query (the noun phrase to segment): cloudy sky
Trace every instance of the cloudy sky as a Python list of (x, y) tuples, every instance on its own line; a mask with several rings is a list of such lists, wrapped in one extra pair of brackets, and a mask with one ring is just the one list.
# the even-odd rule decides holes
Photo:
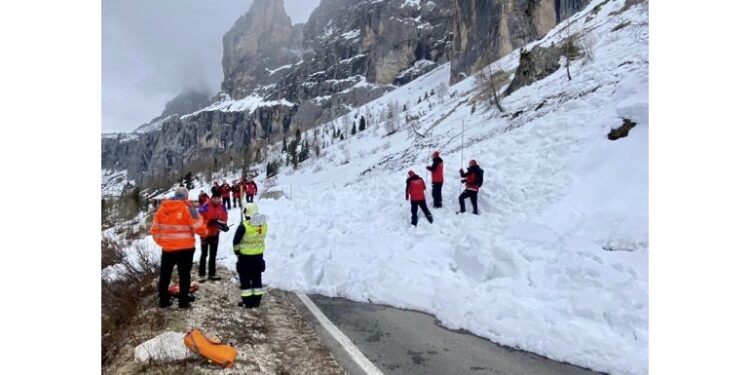
[[(221, 65), (222, 48), (221, 37), (230, 28), (237, 18), (249, 9), (253, 0), (102, 0), (102, 132), (130, 131), (160, 114), (167, 101), (186, 89), (200, 89), (214, 94), (218, 92), (223, 75)], [(294, 23), (305, 22), (320, 0), (284, 0), (286, 10)]]

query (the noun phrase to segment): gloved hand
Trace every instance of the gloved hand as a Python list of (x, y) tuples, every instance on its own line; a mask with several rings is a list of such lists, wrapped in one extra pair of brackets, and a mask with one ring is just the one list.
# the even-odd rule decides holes
[(460, 170), (461, 175), (462, 174), (464, 173), (464, 169), (462, 167)]
[(218, 222), (218, 226), (221, 231), (225, 232), (229, 231), (229, 228), (226, 223), (220, 222)]
[(466, 179), (461, 179), (461, 183), (466, 183)]

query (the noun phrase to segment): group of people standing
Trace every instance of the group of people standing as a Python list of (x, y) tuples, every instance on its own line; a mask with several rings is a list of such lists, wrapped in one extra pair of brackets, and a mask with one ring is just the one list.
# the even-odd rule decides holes
[[(433, 217), (427, 206), (424, 192), (426, 189), (426, 185), (423, 179), (412, 170), (409, 170), (407, 175), (405, 195), (407, 200), (411, 202), (411, 224), (417, 227), (418, 219), (418, 211), (420, 207), (428, 222), (433, 223)], [(460, 169), (459, 174), (462, 179), (461, 182), (465, 184), (465, 189), (459, 197), (460, 213), (466, 212), (465, 201), (466, 197), (470, 199), (473, 209), (473, 214), (478, 215), (478, 192), (483, 182), (483, 171), (479, 166), (476, 160), (471, 159), (467, 170)], [(433, 208), (442, 208), (442, 188), (444, 180), (444, 166), (443, 161), (440, 157), (439, 151), (434, 151), (432, 155), (432, 164), (427, 166), (426, 169), (431, 172)]]
[[(176, 189), (173, 197), (161, 203), (154, 217), (150, 232), (154, 240), (162, 249), (158, 294), (159, 298), (159, 306), (164, 308), (172, 305), (169, 285), (173, 269), (177, 266), (179, 278), (178, 308), (188, 308), (196, 298), (189, 293), (196, 234), (200, 236), (201, 255), (199, 265), (199, 282), (222, 280), (216, 274), (216, 259), (221, 232), (228, 232), (230, 228), (227, 224), (229, 205), (224, 193), (224, 185), (228, 185), (225, 179), (220, 187), (216, 181), (209, 198), (205, 192), (201, 191), (197, 210), (188, 198), (188, 189), (181, 186)], [(265, 217), (253, 201), (253, 197), (257, 192), (257, 186), (251, 178), (247, 183), (243, 177), (244, 189), (240, 188), (236, 196), (236, 203), (241, 203), (243, 193), (247, 191), (247, 204), (243, 211), (243, 222), (236, 230), (233, 242), (233, 249), (238, 258), (237, 271), (240, 277), (241, 299), (240, 306), (250, 308), (258, 307), (263, 294), (261, 274), (265, 269), (263, 254), (265, 250), (265, 238), (268, 228)]]
[[(268, 225), (265, 217), (253, 201), (258, 189), (254, 181), (243, 177), (242, 181), (236, 181), (230, 186), (225, 179), (220, 186), (215, 180), (211, 189), (211, 197), (205, 191), (200, 191), (198, 209), (189, 201), (187, 188), (181, 186), (176, 189), (173, 197), (162, 203), (155, 214), (151, 230), (152, 237), (162, 250), (158, 296), (160, 308), (173, 305), (168, 289), (173, 269), (177, 266), (179, 277), (179, 308), (188, 308), (196, 298), (189, 293), (192, 263), (195, 250), (195, 234), (199, 235), (201, 250), (199, 269), (200, 282), (220, 280), (216, 273), (216, 261), (220, 232), (229, 232), (228, 211), (233, 207), (242, 207), (242, 195), (248, 201), (243, 211), (243, 221), (236, 231), (233, 240), (233, 249), (238, 258), (236, 269), (240, 277), (241, 300), (238, 306), (250, 308), (258, 307), (263, 294), (261, 274), (266, 270), (263, 256)], [(426, 186), (425, 181), (413, 171), (409, 169), (406, 183), (405, 198), (411, 202), (411, 224), (416, 227), (418, 220), (417, 214), (420, 207), (429, 222), (433, 223), (433, 217), (427, 206), (425, 194)], [(466, 212), (464, 200), (470, 198), (474, 214), (478, 214), (477, 199), (479, 190), (483, 182), (483, 172), (476, 160), (471, 159), (467, 170), (459, 169), (459, 175), (466, 188), (459, 197), (460, 213)], [(425, 167), (431, 172), (433, 208), (442, 208), (442, 186), (444, 182), (444, 166), (439, 151), (432, 153), (432, 164)], [(234, 197), (234, 202), (230, 202), (230, 194)]]
[(202, 205), (212, 197), (218, 194), (221, 203), (227, 210), (234, 208), (240, 207), (243, 191), (243, 187), (246, 201), (248, 203), (254, 202), (254, 197), (258, 191), (257, 185), (251, 177), (248, 181), (244, 176), (240, 181), (235, 180), (231, 186), (224, 178), (221, 185), (219, 185), (218, 181), (214, 181), (211, 190), (211, 196), (202, 190), (201, 191), (199, 197), (199, 204)]

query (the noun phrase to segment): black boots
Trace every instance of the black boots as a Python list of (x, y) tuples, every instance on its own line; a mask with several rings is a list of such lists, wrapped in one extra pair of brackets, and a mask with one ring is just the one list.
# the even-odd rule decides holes
[(255, 308), (259, 307), (262, 296), (263, 295), (252, 295), (254, 296), (242, 297), (242, 302), (239, 303), (238, 306), (248, 308)]
[[(188, 295), (185, 299), (179, 299), (178, 307), (181, 308), (189, 308), (191, 303), (195, 301), (196, 297), (192, 295)], [(167, 308), (172, 306), (174, 304), (173, 303), (170, 298), (169, 300), (160, 300), (159, 303), (159, 307), (162, 308)]]

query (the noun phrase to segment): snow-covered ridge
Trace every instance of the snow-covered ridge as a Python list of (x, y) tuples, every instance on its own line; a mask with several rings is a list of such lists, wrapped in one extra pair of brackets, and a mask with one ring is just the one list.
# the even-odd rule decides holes
[(133, 132), (136, 133), (141, 133), (141, 134), (153, 131), (160, 129), (163, 123), (177, 116), (178, 115), (169, 115), (169, 116), (154, 122), (142, 127), (140, 127)]
[(180, 117), (180, 119), (184, 119), (192, 117), (202, 112), (207, 111), (240, 112), (240, 111), (251, 112), (259, 107), (288, 106), (294, 106), (294, 104), (284, 99), (269, 101), (256, 94), (252, 94), (242, 99), (234, 100), (225, 95), (222, 100), (192, 113)]
[(286, 70), (292, 67), (294, 65), (290, 64), (287, 64), (274, 69), (270, 69), (266, 68), (266, 71), (270, 74), (268, 75), (273, 75), (278, 72), (282, 70)]

